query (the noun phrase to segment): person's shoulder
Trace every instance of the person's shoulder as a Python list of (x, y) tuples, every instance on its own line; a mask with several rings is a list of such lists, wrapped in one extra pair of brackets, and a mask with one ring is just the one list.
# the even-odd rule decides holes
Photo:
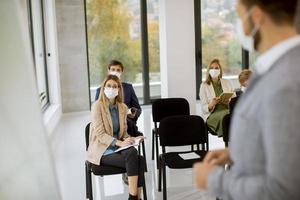
[(204, 81), (203, 81), (200, 86), (201, 88), (206, 87), (208, 87), (210, 85)]
[(122, 83), (123, 89), (125, 89), (128, 93), (130, 91), (134, 91), (133, 85), (129, 83), (124, 82)]
[(96, 110), (101, 111), (103, 109), (104, 105), (104, 103), (102, 101), (98, 100), (96, 100), (92, 105), (92, 110)]
[(132, 88), (133, 87), (131, 83), (126, 82), (122, 82), (122, 86), (127, 88), (131, 87)]

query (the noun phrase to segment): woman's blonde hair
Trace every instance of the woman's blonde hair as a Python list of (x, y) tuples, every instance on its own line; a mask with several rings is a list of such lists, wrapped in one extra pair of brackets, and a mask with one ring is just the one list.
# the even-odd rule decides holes
[(215, 63), (219, 65), (220, 71), (219, 79), (221, 79), (223, 74), (222, 66), (221, 65), (219, 59), (213, 59), (207, 67), (206, 73), (206, 77), (205, 84), (206, 82), (209, 86), (211, 84), (212, 80), (211, 75), (210, 77), (209, 71), (211, 67), (211, 65)]
[(123, 90), (122, 85), (120, 80), (117, 76), (113, 75), (108, 75), (102, 84), (100, 94), (100, 98), (98, 100), (104, 103), (108, 103), (109, 100), (104, 93), (104, 88), (106, 84), (109, 80), (112, 80), (116, 82), (118, 86), (118, 94), (116, 98), (116, 102), (122, 103), (124, 102), (123, 95), (124, 97), (123, 92)]
[(243, 71), (239, 74), (238, 78), (240, 83), (241, 84), (248, 80), (252, 74), (252, 71), (248, 69), (246, 69), (242, 70)]

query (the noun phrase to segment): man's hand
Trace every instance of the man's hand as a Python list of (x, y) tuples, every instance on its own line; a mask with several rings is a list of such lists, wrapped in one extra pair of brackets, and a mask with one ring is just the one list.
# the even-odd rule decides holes
[(130, 111), (127, 115), (128, 117), (133, 119), (136, 115), (138, 109), (133, 107), (129, 109)]
[(207, 153), (207, 154), (204, 159), (204, 162), (211, 163), (217, 165), (224, 166), (226, 164), (232, 165), (232, 161), (231, 161), (228, 148), (225, 149), (212, 151)]
[(194, 174), (196, 186), (200, 189), (207, 190), (208, 178), (209, 175), (216, 167), (217, 166), (212, 163), (204, 162), (199, 162), (195, 164), (194, 165), (193, 170), (194, 168)]

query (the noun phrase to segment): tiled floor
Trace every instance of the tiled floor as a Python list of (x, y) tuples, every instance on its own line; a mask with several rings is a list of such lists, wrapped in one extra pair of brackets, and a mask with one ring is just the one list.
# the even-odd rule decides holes
[[(52, 137), (52, 147), (55, 164), (57, 170), (60, 188), (63, 200), (81, 200), (85, 199), (85, 180), (84, 171), (85, 151), (84, 130), (85, 126), (90, 120), (90, 112), (80, 112), (82, 113), (65, 114)], [(191, 169), (177, 170), (167, 170), (168, 200), (179, 200), (183, 199), (194, 200), (213, 200), (213, 197), (209, 197), (206, 193), (198, 191), (193, 184), (193, 175)], [(151, 106), (143, 106), (143, 112), (138, 122), (139, 129), (143, 131), (146, 137), (146, 144), (148, 171), (145, 175), (146, 179), (148, 199), (151, 200), (157, 200), (162, 199), (162, 192), (157, 192), (157, 171), (155, 168), (155, 162), (151, 160), (151, 131), (152, 127)], [(96, 177), (93, 178), (93, 185), (94, 199), (98, 200), (102, 199), (113, 200), (118, 200), (127, 199), (128, 195), (128, 186), (123, 184), (121, 175), (115, 175), (102, 178)], [(221, 139), (211, 136), (209, 137), (210, 149), (224, 148), (224, 144)]]

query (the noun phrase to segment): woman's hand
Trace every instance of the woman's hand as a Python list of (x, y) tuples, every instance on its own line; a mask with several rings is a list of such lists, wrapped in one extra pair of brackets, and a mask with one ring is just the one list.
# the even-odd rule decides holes
[(141, 142), (146, 138), (143, 136), (139, 136), (135, 137), (136, 140), (140, 140), (138, 141)]
[(217, 104), (219, 103), (220, 99), (220, 97), (214, 97), (211, 101), (208, 106), (209, 111), (212, 111)]
[(126, 139), (122, 141), (118, 140), (116, 144), (117, 146), (122, 147), (132, 145), (135, 141), (133, 137), (130, 137), (126, 138)]

